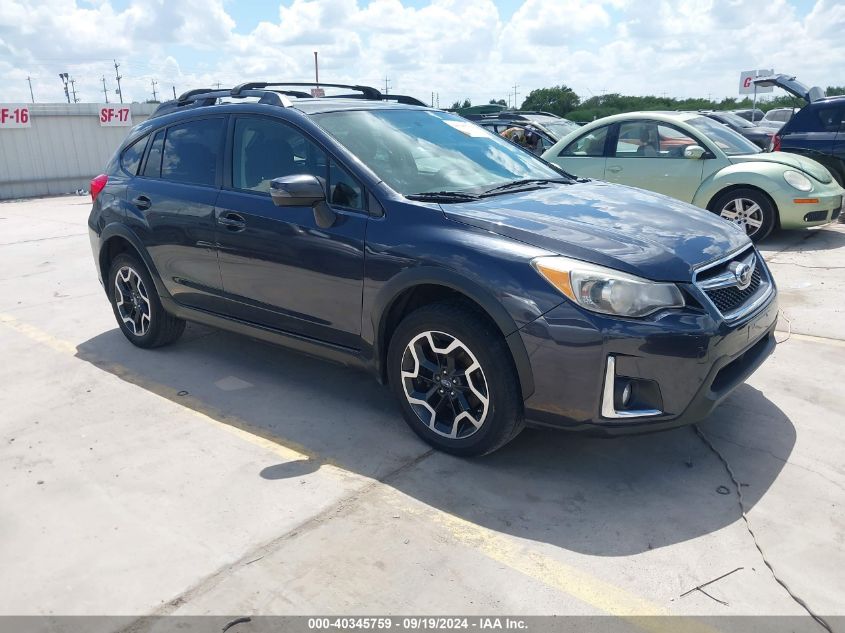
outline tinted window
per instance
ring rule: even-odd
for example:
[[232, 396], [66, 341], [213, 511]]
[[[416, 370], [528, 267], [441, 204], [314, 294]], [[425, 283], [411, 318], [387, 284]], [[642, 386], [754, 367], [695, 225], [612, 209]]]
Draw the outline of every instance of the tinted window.
[[696, 117], [686, 120], [686, 124], [692, 127], [698, 132], [706, 137], [723, 151], [727, 155], [757, 154], [763, 151], [758, 147], [731, 129], [712, 120], [703, 116], [701, 117]]
[[843, 118], [843, 108], [826, 108], [818, 110], [818, 117], [823, 130], [829, 132], [835, 132], [839, 131]]
[[352, 177], [350, 173], [335, 161], [329, 159], [323, 150], [294, 128], [284, 123], [270, 119], [244, 117], [236, 120], [233, 145], [232, 180], [234, 188], [269, 193], [271, 180], [279, 177], [300, 174], [310, 174], [319, 178], [327, 187], [329, 202], [334, 205], [363, 210], [365, 200], [362, 186]]
[[136, 175], [149, 137], [145, 136], [140, 139], [124, 150], [121, 156], [121, 165], [124, 170], [130, 174]]
[[215, 118], [188, 122], [171, 126], [167, 130], [161, 169], [162, 178], [178, 182], [212, 186], [216, 185], [216, 173], [217, 161], [223, 134], [223, 118]]
[[559, 153], [559, 156], [577, 156], [598, 157], [604, 155], [604, 151], [605, 143], [609, 126], [604, 126], [588, 133], [580, 137], [571, 143]]
[[143, 176], [160, 178], [161, 168], [161, 162], [164, 139], [165, 132], [163, 130], [156, 133], [150, 147], [143, 171]]

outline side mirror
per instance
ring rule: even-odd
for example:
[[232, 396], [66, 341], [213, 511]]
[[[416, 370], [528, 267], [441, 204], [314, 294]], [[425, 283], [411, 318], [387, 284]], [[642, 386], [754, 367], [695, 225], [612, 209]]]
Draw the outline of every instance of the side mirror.
[[334, 225], [337, 217], [326, 202], [326, 193], [323, 185], [318, 177], [308, 174], [297, 174], [273, 179], [270, 184], [270, 194], [273, 202], [277, 207], [309, 206], [313, 208], [316, 224], [321, 228], [328, 228]]
[[705, 155], [706, 151], [705, 149], [698, 145], [691, 145], [684, 148], [684, 158], [691, 159], [701, 159]]

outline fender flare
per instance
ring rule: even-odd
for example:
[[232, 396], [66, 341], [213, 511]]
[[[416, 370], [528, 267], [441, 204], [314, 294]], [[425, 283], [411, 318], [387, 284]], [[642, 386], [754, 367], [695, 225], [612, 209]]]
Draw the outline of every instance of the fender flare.
[[479, 306], [494, 322], [504, 337], [509, 348], [520, 382], [523, 398], [527, 399], [534, 391], [534, 379], [528, 354], [515, 322], [503, 305], [491, 292], [476, 282], [452, 270], [431, 266], [422, 266], [406, 269], [395, 276], [383, 285], [374, 299], [369, 310], [371, 316], [370, 331], [365, 334], [372, 337], [373, 359], [376, 365], [377, 375], [383, 376], [382, 360], [387, 350], [387, 341], [384, 340], [388, 314], [398, 298], [406, 291], [420, 285], [436, 285], [443, 286], [462, 294]]
[[[98, 266], [105, 281], [107, 277], [108, 270], [104, 270], [104, 258], [108, 251], [108, 243], [115, 238], [121, 238], [129, 242], [147, 268], [153, 280], [160, 298], [168, 301], [170, 297], [152, 260], [144, 247], [140, 238], [129, 228], [125, 224], [114, 222], [105, 226], [99, 236]], [[103, 286], [108, 294], [106, 281]]]

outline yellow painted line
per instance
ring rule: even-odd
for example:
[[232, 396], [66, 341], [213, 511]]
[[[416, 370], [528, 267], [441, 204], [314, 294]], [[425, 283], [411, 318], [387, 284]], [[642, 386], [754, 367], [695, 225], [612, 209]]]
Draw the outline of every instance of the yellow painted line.
[[[580, 569], [556, 560], [526, 547], [515, 539], [419, 502], [409, 501], [395, 489], [389, 488], [394, 494], [391, 500], [401, 506], [401, 511], [434, 523], [444, 528], [458, 542], [509, 568], [611, 615], [622, 617], [638, 628], [653, 633], [713, 633], [713, 629], [695, 620], [681, 617], [666, 618], [669, 611], [619, 587], [597, 578]], [[346, 475], [352, 473], [347, 468], [323, 458], [297, 444], [289, 442], [282, 444], [276, 436], [265, 435], [265, 431], [208, 406], [189, 394], [181, 395], [175, 389], [143, 378], [120, 364], [87, 357], [85, 360], [114, 375], [191, 411], [202, 420], [245, 441], [269, 451], [289, 461], [311, 459]], [[77, 346], [53, 336], [8, 314], [0, 313], [1, 324], [55, 351], [77, 355]]]
[[406, 513], [423, 518], [440, 526], [451, 535], [454, 540], [509, 568], [606, 613], [620, 617], [640, 629], [655, 633], [712, 633], [716, 630], [696, 620], [680, 616], [669, 617], [670, 611], [615, 585], [604, 581], [578, 568], [544, 555], [523, 545], [513, 538], [429, 506], [417, 502], [402, 500], [403, 494], [393, 489], [394, 496], [400, 509]]

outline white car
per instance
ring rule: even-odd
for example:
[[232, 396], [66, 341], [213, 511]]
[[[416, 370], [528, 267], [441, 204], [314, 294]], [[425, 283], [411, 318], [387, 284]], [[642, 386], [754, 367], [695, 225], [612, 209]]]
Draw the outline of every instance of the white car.
[[779, 130], [792, 116], [796, 108], [774, 108], [776, 109], [769, 110], [761, 120], [757, 121], [757, 125], [775, 131]]

